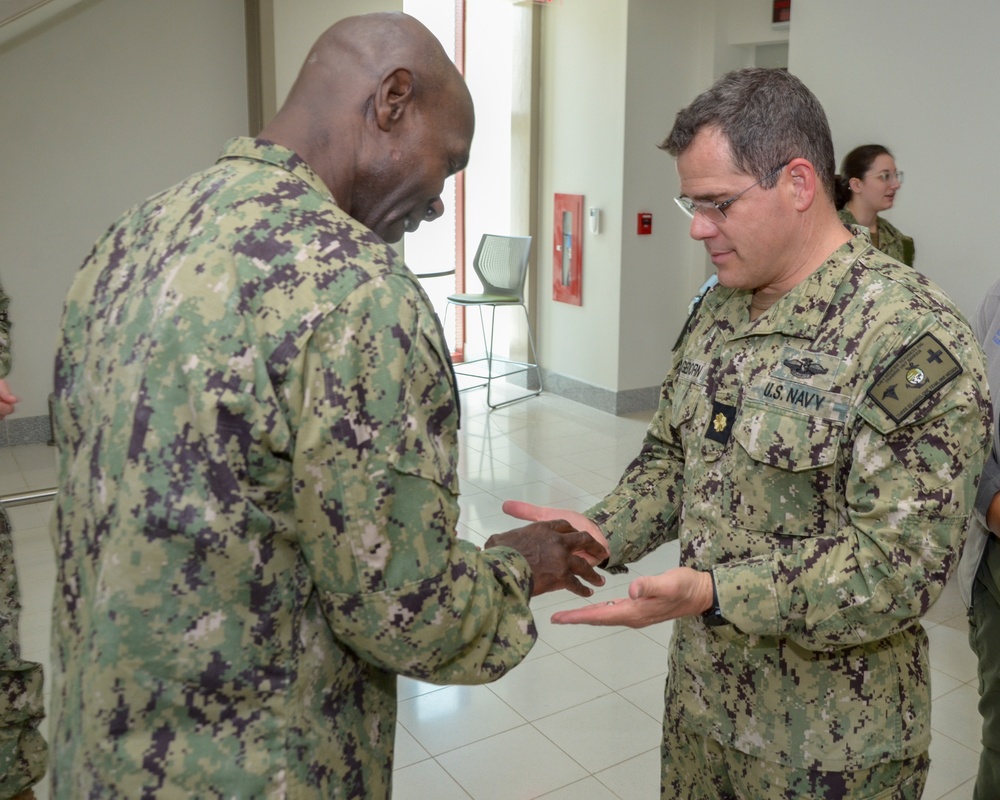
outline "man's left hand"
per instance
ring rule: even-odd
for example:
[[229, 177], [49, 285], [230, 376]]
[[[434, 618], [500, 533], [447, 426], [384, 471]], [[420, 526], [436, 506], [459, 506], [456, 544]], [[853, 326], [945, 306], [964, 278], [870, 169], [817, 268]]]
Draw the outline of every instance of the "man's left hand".
[[710, 572], [696, 570], [686, 567], [679, 567], [655, 576], [646, 576], [638, 578], [629, 585], [629, 597], [555, 613], [551, 619], [553, 623], [568, 624], [612, 625], [639, 628], [680, 617], [700, 615], [713, 606], [712, 576]]

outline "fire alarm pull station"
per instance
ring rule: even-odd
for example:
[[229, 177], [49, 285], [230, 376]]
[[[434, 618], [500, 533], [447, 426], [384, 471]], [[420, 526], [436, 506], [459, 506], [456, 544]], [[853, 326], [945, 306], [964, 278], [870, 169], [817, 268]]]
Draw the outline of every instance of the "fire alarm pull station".
[[637, 235], [647, 235], [652, 233], [652, 214], [648, 212], [638, 212], [637, 227]]

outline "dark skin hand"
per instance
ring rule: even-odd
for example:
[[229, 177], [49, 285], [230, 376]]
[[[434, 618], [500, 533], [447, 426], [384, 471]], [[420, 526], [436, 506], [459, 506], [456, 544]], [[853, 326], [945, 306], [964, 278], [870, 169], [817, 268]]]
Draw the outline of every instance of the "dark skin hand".
[[602, 586], [605, 581], [586, 558], [577, 554], [580, 550], [598, 563], [608, 557], [605, 548], [588, 533], [575, 530], [567, 521], [559, 519], [538, 522], [504, 533], [492, 535], [486, 542], [486, 547], [506, 546], [517, 550], [524, 556], [532, 570], [532, 597], [559, 589], [566, 589], [580, 596], [589, 597], [594, 591], [582, 583], [580, 577], [596, 586]]

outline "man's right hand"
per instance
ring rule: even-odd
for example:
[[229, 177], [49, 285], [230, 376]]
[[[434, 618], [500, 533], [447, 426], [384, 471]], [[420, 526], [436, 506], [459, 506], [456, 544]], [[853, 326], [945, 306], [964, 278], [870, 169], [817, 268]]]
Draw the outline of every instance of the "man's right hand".
[[569, 509], [559, 509], [535, 505], [527, 502], [507, 500], [503, 502], [502, 509], [506, 514], [519, 519], [530, 521], [565, 520], [578, 531], [585, 531], [596, 541], [600, 544], [604, 552], [602, 556], [595, 561], [591, 550], [584, 549], [576, 553], [593, 565], [600, 564], [609, 557], [610, 551], [606, 538], [597, 524], [580, 513]]
[[584, 597], [590, 596], [594, 591], [583, 584], [581, 578], [596, 586], [603, 586], [605, 580], [592, 566], [607, 558], [607, 549], [587, 532], [575, 530], [571, 524], [561, 518], [538, 522], [504, 533], [492, 535], [486, 542], [486, 547], [505, 546], [518, 550], [527, 561], [532, 571], [532, 596], [564, 588]]

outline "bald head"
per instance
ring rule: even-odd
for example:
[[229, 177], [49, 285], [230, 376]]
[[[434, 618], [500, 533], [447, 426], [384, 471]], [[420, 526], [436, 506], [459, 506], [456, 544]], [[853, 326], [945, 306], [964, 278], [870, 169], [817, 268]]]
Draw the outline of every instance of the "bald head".
[[437, 218], [444, 210], [439, 196], [446, 178], [466, 165], [474, 127], [473, 102], [463, 79], [438, 40], [417, 19], [401, 13], [377, 13], [346, 18], [329, 28], [313, 46], [282, 108], [259, 136], [289, 148], [302, 157], [327, 184], [341, 208], [390, 242], [422, 223]]

